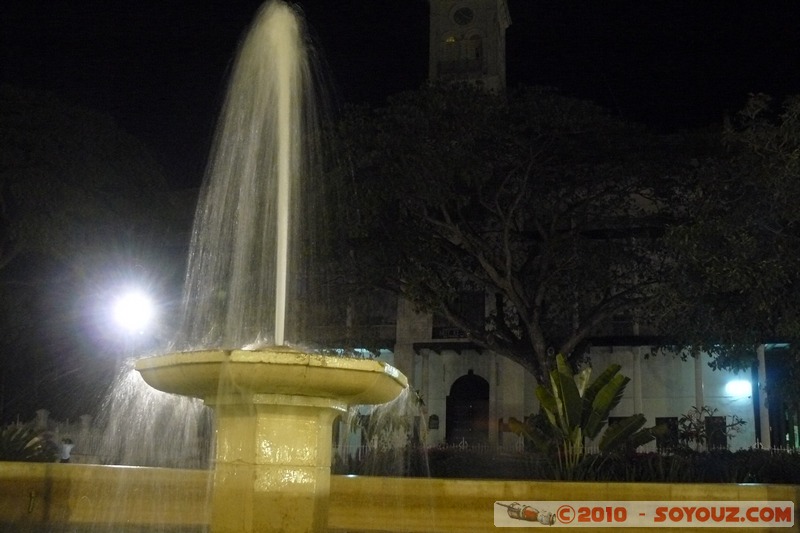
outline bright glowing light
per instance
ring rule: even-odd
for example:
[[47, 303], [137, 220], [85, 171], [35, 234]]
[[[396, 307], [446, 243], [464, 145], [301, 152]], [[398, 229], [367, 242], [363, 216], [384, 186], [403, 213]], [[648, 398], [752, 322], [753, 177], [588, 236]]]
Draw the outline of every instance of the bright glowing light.
[[140, 291], [130, 291], [120, 296], [115, 302], [113, 309], [113, 317], [116, 324], [125, 330], [134, 333], [139, 333], [146, 329], [153, 319], [155, 314], [155, 309], [152, 301], [147, 295]]
[[734, 380], [727, 383], [725, 387], [725, 391], [727, 395], [735, 397], [747, 397], [751, 395], [751, 383], [746, 380]]

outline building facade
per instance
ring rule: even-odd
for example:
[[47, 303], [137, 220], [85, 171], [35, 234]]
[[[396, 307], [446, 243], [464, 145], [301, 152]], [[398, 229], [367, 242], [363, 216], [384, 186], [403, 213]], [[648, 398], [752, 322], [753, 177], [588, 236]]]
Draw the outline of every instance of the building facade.
[[[521, 420], [540, 411], [535, 392], [537, 384], [534, 376], [518, 364], [501, 355], [482, 349], [458, 335], [456, 331], [436, 327], [432, 314], [416, 312], [410, 304], [401, 300], [398, 305], [397, 336], [394, 351], [383, 352], [383, 357], [404, 372], [412, 385], [420, 394], [426, 405], [425, 419], [429, 445], [486, 445], [510, 448], [519, 446], [519, 439], [508, 429], [509, 418]], [[705, 423], [707, 430], [717, 437], [709, 440], [710, 447], [745, 448], [757, 445], [788, 445], [779, 434], [770, 436], [769, 414], [756, 372], [737, 372], [711, 369], [708, 356], [685, 360], [677, 355], [657, 352], [649, 345], [618, 344], [615, 336], [597, 337], [588, 357], [597, 374], [613, 363], [621, 365], [621, 374], [630, 378], [622, 400], [611, 414], [611, 420], [641, 412], [647, 419], [647, 425], [666, 424], [673, 433], [664, 441], [650, 444], [647, 449], [676, 445], [678, 420], [696, 408], [709, 407]], [[719, 424], [729, 424], [736, 419], [745, 421], [739, 430], [720, 440]]]

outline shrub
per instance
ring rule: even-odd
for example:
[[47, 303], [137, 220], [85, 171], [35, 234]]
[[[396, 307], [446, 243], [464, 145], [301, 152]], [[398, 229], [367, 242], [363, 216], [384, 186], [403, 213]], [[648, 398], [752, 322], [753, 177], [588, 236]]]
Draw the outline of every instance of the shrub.
[[31, 424], [11, 424], [0, 430], [0, 461], [53, 462], [57, 459], [59, 450], [56, 444], [47, 438], [45, 432], [38, 430]]
[[[733, 452], [725, 450], [697, 451], [683, 448], [670, 453], [586, 454], [573, 470], [573, 480], [613, 482], [725, 483], [749, 483], [800, 484], [800, 453], [794, 451], [742, 450]], [[411, 448], [404, 460], [407, 467], [403, 475], [418, 477], [525, 480], [559, 480], [561, 476], [548, 456], [539, 452], [497, 452], [475, 449], [447, 448]], [[384, 475], [381, 468], [374, 470], [375, 458], [366, 458], [362, 464], [352, 464], [347, 470], [337, 469], [337, 473], [350, 473], [366, 475]]]

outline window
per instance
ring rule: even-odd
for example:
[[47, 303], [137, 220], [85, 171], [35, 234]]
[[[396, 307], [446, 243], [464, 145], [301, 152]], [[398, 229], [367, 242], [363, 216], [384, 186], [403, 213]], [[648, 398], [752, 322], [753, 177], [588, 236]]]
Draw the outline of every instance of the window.
[[481, 60], [483, 53], [481, 36], [474, 34], [464, 41], [464, 58], [469, 61], [476, 61]]
[[677, 448], [679, 440], [678, 427], [678, 417], [656, 417], [655, 420], [656, 426], [664, 425], [667, 428], [665, 434], [656, 436], [656, 441], [657, 449], [669, 451]]
[[611, 324], [611, 335], [616, 336], [629, 336], [634, 334], [634, 324], [633, 317], [628, 313], [623, 314], [617, 314], [612, 317]]
[[704, 421], [707, 442], [706, 442], [708, 450], [719, 449], [727, 449], [728, 442], [727, 439], [727, 433], [726, 420], [724, 416], [707, 416]]
[[464, 26], [470, 24], [474, 19], [474, 12], [468, 7], [461, 7], [456, 10], [453, 14], [453, 19], [456, 24]]
[[483, 40], [481, 35], [474, 33], [465, 37], [460, 37], [450, 34], [444, 36], [441, 45], [440, 59], [438, 63], [438, 70], [440, 75], [448, 75], [456, 77], [480, 75], [484, 72], [485, 67], [483, 53]]

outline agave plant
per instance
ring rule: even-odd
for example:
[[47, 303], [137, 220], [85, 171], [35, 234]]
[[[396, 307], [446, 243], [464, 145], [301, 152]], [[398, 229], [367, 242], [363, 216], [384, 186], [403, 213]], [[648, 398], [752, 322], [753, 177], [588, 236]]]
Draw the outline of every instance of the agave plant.
[[[559, 469], [569, 476], [586, 455], [585, 439], [595, 440], [607, 425], [609, 414], [617, 406], [630, 379], [620, 374], [620, 365], [612, 364], [590, 382], [592, 368], [586, 367], [575, 374], [562, 355], [558, 354], [556, 358], [556, 368], [551, 371], [549, 386], [539, 385], [535, 391], [541, 407], [541, 414], [531, 418], [527, 425], [511, 420], [510, 425], [511, 429], [531, 441], [536, 448], [545, 453], [556, 453], [559, 463]], [[606, 454], [623, 449], [634, 449], [654, 439], [659, 427], [644, 428], [647, 419], [641, 414], [633, 414], [610, 426], [604, 431], [599, 442], [600, 454]]]

